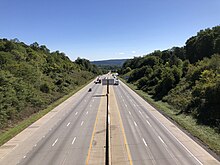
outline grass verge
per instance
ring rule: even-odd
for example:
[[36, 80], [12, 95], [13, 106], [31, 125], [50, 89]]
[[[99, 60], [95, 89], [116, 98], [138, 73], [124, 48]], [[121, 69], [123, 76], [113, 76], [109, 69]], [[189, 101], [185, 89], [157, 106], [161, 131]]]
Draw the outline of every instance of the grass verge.
[[66, 100], [71, 96], [90, 83], [92, 81], [89, 81], [89, 82], [83, 85], [78, 87], [74, 90], [72, 91], [68, 94], [59, 99], [51, 104], [45, 109], [40, 111], [39, 112], [32, 115], [26, 119], [18, 123], [17, 124], [16, 126], [12, 128], [8, 128], [7, 130], [0, 134], [0, 146], [2, 145], [15, 136], [29, 126], [39, 119], [45, 115], [57, 106]]
[[165, 102], [160, 101], [156, 101], [149, 95], [145, 92], [141, 90], [137, 90], [136, 86], [132, 84], [130, 84], [121, 79], [121, 80], [139, 95], [143, 98], [150, 104], [158, 110], [167, 117], [174, 121], [179, 126], [184, 129], [188, 132], [194, 137], [196, 137], [199, 141], [201, 143], [207, 147], [205, 148], [207, 148], [213, 151], [216, 155], [213, 155], [217, 158], [220, 159], [220, 134], [216, 132], [213, 128], [203, 125], [201, 125], [197, 124], [196, 119], [195, 119], [191, 116], [183, 114], [179, 114], [177, 115], [178, 110], [175, 109], [167, 103]]

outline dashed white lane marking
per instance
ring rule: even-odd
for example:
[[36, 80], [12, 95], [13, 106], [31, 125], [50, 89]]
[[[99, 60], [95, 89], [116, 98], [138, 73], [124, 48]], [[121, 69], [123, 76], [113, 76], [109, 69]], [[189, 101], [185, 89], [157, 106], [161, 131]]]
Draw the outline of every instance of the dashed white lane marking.
[[45, 136], [41, 137], [44, 138], [45, 138]]
[[132, 112], [128, 111], [130, 115], [132, 114], [130, 113]]
[[75, 136], [72, 142], [72, 146], [73, 145], [76, 139], [76, 138]]
[[38, 145], [36, 144], [33, 146], [36, 147]]
[[70, 121], [67, 125], [67, 128], [70, 124]]
[[152, 126], [148, 120], [146, 120], [146, 121], [151, 128]]
[[53, 146], [57, 143], [58, 139], [58, 137], [52, 145]]
[[142, 138], [143, 141], [146, 147], [148, 147], [146, 142], [144, 138]]
[[88, 110], [86, 113], [87, 116], [88, 112]]
[[26, 155], [22, 157], [25, 159], [26, 157]]
[[127, 107], [127, 104], [124, 105]]
[[134, 121], [133, 121], [136, 127], [137, 127], [137, 123]]
[[77, 112], [74, 114], [77, 115], [79, 113]]
[[161, 142], [165, 144], [161, 137], [159, 135], [158, 138], [159, 138]]
[[170, 133], [170, 136], [171, 134], [173, 138], [177, 140], [176, 141], [190, 154], [200, 165], [203, 165], [203, 163], [195, 156], [194, 155], [183, 143], [179, 141], [179, 138], [178, 140], [176, 136], [175, 138], [175, 135], [162, 123], [154, 116], [153, 116], [158, 122], [159, 123]]
[[91, 103], [90, 106], [91, 107], [92, 107]]
[[142, 113], [139, 109], [139, 112], [142, 116]]
[[84, 121], [82, 121], [81, 123], [81, 127], [83, 125]]
[[86, 100], [83, 101], [86, 102]]

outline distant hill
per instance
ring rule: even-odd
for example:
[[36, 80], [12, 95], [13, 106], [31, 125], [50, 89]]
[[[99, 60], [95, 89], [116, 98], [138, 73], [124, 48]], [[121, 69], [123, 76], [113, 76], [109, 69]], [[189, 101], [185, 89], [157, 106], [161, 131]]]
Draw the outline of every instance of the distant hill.
[[127, 59], [112, 59], [110, 60], [105, 60], [97, 61], [93, 61], [90, 63], [100, 66], [102, 65], [103, 66], [122, 66]]

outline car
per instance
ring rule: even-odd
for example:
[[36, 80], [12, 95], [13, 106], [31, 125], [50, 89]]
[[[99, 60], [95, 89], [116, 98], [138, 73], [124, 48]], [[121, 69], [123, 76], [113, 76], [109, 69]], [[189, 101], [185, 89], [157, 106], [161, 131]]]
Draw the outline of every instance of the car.
[[89, 88], [88, 92], [91, 92], [92, 90], [92, 88]]

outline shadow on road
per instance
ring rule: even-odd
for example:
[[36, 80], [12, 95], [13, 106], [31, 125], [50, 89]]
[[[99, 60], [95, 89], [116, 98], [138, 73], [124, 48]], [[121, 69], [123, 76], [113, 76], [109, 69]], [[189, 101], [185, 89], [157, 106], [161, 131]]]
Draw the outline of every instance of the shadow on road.
[[107, 95], [105, 95], [94, 95], [91, 97], [103, 97]]

